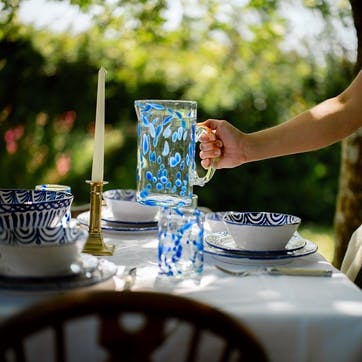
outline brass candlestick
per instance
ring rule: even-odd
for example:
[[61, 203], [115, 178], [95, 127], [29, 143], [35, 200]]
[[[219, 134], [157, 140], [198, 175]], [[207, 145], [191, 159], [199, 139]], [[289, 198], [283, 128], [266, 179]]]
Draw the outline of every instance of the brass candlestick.
[[85, 181], [90, 184], [90, 207], [89, 228], [89, 232], [88, 239], [83, 249], [83, 253], [88, 253], [94, 255], [102, 256], [103, 255], [113, 255], [114, 247], [116, 247], [112, 244], [106, 244], [103, 239], [101, 224], [102, 193], [103, 187], [107, 182], [99, 182]]

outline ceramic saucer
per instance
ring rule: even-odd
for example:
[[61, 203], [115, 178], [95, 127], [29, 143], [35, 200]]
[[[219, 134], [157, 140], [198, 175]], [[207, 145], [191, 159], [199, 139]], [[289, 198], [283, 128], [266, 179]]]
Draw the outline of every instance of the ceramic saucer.
[[4, 275], [0, 276], [0, 289], [4, 290], [19, 291], [53, 291], [64, 290], [89, 286], [108, 280], [116, 274], [118, 266], [104, 259], [100, 259], [88, 254], [81, 254], [81, 262], [72, 265], [71, 271], [68, 274], [51, 277], [13, 277]]
[[231, 235], [227, 232], [217, 232], [205, 236], [205, 241], [211, 246], [218, 249], [232, 253], [243, 253], [241, 254], [250, 253], [253, 255], [265, 254], [276, 255], [282, 254], [303, 248], [306, 244], [306, 240], [304, 239], [297, 233], [294, 234], [287, 244], [284, 249], [280, 250], [269, 250], [257, 251], [242, 249], [237, 246]]
[[[121, 224], [110, 222], [106, 222], [105, 220], [101, 220], [101, 227], [103, 231], [112, 232], [135, 233], [139, 233], [154, 232], [158, 230], [158, 224], [147, 225], [141, 224]], [[79, 223], [88, 227], [89, 223], [90, 212], [86, 211], [78, 215], [77, 219]]]
[[269, 263], [273, 264], [286, 263], [296, 258], [304, 257], [313, 254], [317, 252], [318, 246], [314, 243], [308, 240], [305, 240], [305, 246], [299, 249], [298, 249], [277, 254], [264, 253], [264, 254], [249, 252], [241, 252], [235, 253], [222, 250], [211, 246], [207, 243], [204, 244], [204, 253], [208, 256], [210, 256], [215, 259], [226, 263], [237, 264], [261, 264], [265, 265]]

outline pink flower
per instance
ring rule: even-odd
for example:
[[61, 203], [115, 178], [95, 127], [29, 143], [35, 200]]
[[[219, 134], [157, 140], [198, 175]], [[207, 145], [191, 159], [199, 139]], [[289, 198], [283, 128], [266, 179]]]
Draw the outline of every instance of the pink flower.
[[69, 172], [71, 165], [71, 159], [69, 156], [69, 155], [62, 153], [57, 159], [56, 164], [56, 168], [59, 174], [59, 175], [64, 176]]
[[16, 127], [12, 129], [8, 129], [5, 133], [4, 135], [4, 139], [6, 144], [6, 149], [9, 154], [15, 154], [18, 148], [17, 141], [23, 136], [24, 132], [24, 126], [20, 125]]

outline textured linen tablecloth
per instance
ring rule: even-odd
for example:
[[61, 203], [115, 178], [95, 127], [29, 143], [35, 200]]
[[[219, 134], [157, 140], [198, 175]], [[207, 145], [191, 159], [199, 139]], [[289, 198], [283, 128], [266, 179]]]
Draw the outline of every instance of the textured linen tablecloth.
[[[204, 274], [197, 280], [184, 280], [174, 281], [167, 278], [158, 276], [157, 255], [157, 238], [155, 234], [130, 234], [104, 233], [105, 241], [114, 243], [116, 247], [114, 255], [104, 258], [120, 266], [121, 276], [93, 287], [107, 289], [122, 289], [123, 283], [122, 270], [126, 271], [129, 267], [137, 266], [137, 276], [133, 290], [157, 290], [181, 295], [205, 302], [220, 309], [246, 324], [256, 335], [265, 349], [271, 361], [280, 362], [331, 362], [335, 361], [362, 362], [362, 291], [357, 287], [343, 274], [334, 268], [318, 253], [300, 258], [290, 259], [285, 266], [319, 268], [331, 268], [335, 271], [331, 278], [316, 277], [261, 275], [242, 277], [228, 275], [215, 268], [216, 261], [210, 256], [206, 256]], [[54, 295], [54, 293], [36, 292], [19, 292], [1, 291], [0, 302], [0, 320], [40, 300]], [[92, 353], [91, 349], [82, 349], [83, 358], [88, 358]], [[241, 265], [222, 265], [236, 269], [246, 268]]]

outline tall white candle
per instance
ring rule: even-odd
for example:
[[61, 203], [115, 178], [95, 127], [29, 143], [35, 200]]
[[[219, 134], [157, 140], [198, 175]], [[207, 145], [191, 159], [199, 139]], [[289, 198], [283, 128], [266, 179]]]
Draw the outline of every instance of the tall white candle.
[[92, 168], [92, 173], [91, 182], [103, 182], [104, 162], [104, 142], [105, 120], [105, 79], [106, 71], [102, 66], [98, 73], [97, 99], [96, 112], [95, 131], [94, 148]]

